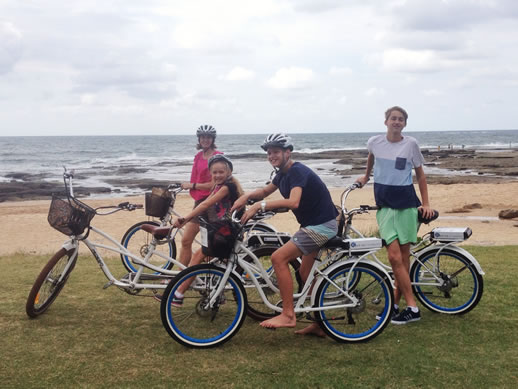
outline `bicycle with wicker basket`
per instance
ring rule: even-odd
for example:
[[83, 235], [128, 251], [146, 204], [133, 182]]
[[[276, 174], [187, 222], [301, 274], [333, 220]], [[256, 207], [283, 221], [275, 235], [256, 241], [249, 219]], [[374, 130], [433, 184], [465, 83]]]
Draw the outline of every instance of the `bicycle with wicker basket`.
[[[170, 228], [161, 236], [154, 237], [149, 243], [147, 251], [142, 255], [134, 254], [108, 234], [90, 224], [95, 215], [109, 215], [123, 210], [130, 211], [142, 208], [142, 205], [126, 202], [113, 206], [93, 208], [82, 202], [75, 197], [73, 191], [73, 172], [65, 169], [63, 176], [65, 187], [65, 193], [61, 195], [54, 195], [50, 207], [48, 217], [49, 225], [70, 238], [62, 246], [52, 257], [39, 274], [29, 294], [26, 305], [26, 312], [29, 317], [37, 317], [46, 311], [59, 294], [67, 281], [77, 262], [80, 243], [84, 244], [90, 251], [108, 280], [104, 288], [114, 285], [132, 295], [137, 294], [144, 290], [150, 291], [154, 295], [167, 286], [167, 282], [179, 272], [166, 269], [152, 262], [156, 257], [155, 250], [159, 243], [174, 239], [179, 229]], [[135, 271], [131, 271], [120, 279], [115, 279], [101, 254], [101, 249], [128, 257], [136, 265]], [[180, 270], [186, 268], [172, 257], [165, 257], [167, 261], [177, 266]], [[153, 274], [144, 273], [144, 269], [152, 270]], [[94, 232], [95, 241], [89, 237]]]

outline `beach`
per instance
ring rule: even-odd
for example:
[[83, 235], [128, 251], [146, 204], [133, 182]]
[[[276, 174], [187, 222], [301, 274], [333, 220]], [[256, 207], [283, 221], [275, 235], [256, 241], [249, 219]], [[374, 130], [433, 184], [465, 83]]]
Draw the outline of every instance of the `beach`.
[[[422, 225], [420, 235], [436, 227], [471, 227], [473, 234], [466, 244], [481, 245], [516, 245], [518, 241], [518, 219], [504, 220], [497, 217], [502, 209], [518, 209], [518, 181], [499, 181], [495, 183], [464, 183], [430, 184], [429, 191], [431, 206], [440, 212], [440, 218], [428, 225]], [[2, 230], [0, 237], [0, 257], [16, 253], [37, 254], [53, 254], [67, 238], [48, 225], [47, 218], [50, 200], [28, 200], [26, 201], [8, 201], [0, 203], [0, 223]], [[131, 212], [123, 211], [107, 216], [95, 216], [91, 224], [119, 240], [130, 226], [147, 218], [143, 209]], [[368, 185], [364, 188], [353, 191], [348, 198], [349, 209], [364, 204], [374, 205], [372, 185]], [[292, 213], [282, 213], [269, 220], [279, 231], [291, 233], [297, 231], [298, 225]], [[123, 201], [144, 204], [144, 196], [120, 198], [94, 199], [83, 200], [91, 206], [114, 205]], [[356, 217], [354, 225], [365, 233], [373, 233], [377, 228], [374, 212]], [[180, 193], [175, 204], [175, 209], [182, 214], [186, 214], [192, 207], [192, 199], [186, 194]], [[334, 202], [339, 205], [342, 189], [334, 187], [331, 191]]]

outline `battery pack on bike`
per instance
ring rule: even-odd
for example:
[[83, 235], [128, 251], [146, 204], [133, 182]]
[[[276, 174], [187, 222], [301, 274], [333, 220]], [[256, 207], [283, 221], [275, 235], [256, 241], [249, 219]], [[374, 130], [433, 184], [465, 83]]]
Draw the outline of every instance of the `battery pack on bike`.
[[252, 247], [267, 245], [275, 245], [281, 246], [288, 242], [291, 238], [291, 235], [281, 232], [274, 233], [266, 232], [257, 232], [253, 231], [249, 233], [246, 243], [247, 246]]
[[472, 230], [468, 227], [438, 227], [433, 229], [430, 233], [430, 237], [432, 241], [445, 242], [460, 242], [465, 240], [469, 238], [472, 234]]

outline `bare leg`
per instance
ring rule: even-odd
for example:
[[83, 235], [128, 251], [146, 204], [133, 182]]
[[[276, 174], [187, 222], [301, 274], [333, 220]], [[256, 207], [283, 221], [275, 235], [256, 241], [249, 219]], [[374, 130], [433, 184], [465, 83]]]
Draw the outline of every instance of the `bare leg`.
[[407, 305], [416, 307], [416, 302], [412, 292], [411, 283], [409, 275], [409, 264], [410, 244], [400, 245], [398, 240], [394, 240], [387, 248], [388, 258], [391, 264], [396, 283], [396, 289], [394, 293], [395, 297], [395, 303], [398, 304], [402, 295], [405, 299]]
[[296, 324], [296, 320], [293, 303], [293, 281], [288, 263], [302, 254], [292, 241], [291, 241], [286, 244], [274, 252], [271, 258], [274, 269], [277, 279], [282, 300], [283, 308], [281, 314], [270, 319], [264, 321], [260, 323], [261, 327], [274, 329], [275, 328], [288, 327], [293, 328]]
[[181, 242], [181, 248], [178, 259], [179, 262], [186, 266], [190, 262], [192, 254], [192, 244], [196, 236], [199, 231], [199, 224], [190, 222], [185, 225]]
[[[302, 257], [302, 263], [299, 270], [299, 273], [303, 282], [305, 282], [307, 279], [314, 262], [314, 260], [318, 252], [314, 252], [310, 254]], [[313, 323], [300, 330], [295, 331], [295, 334], [302, 335], [312, 335], [320, 337], [325, 337], [326, 335], [318, 323]], [[314, 286], [312, 284], [311, 288]]]
[[[201, 263], [205, 257], [203, 253], [201, 248], [200, 248], [193, 254], [191, 260], [188, 265], [188, 267], [190, 267]], [[182, 294], [186, 291], [194, 279], [192, 277], [187, 281], [183, 282], [177, 289], [178, 292]]]

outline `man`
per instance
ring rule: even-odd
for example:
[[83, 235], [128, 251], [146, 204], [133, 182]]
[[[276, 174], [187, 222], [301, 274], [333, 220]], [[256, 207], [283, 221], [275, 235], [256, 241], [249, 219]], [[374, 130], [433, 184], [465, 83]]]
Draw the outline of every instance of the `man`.
[[[363, 187], [368, 181], [374, 166], [374, 192], [376, 204], [380, 208], [376, 215], [380, 234], [387, 244], [388, 259], [392, 267], [396, 285], [392, 324], [403, 324], [420, 320], [420, 313], [412, 292], [409, 270], [410, 244], [417, 242], [417, 220], [419, 211], [425, 219], [434, 215], [429, 203], [426, 177], [423, 170], [424, 160], [416, 140], [412, 137], [402, 135], [402, 131], [407, 124], [408, 114], [403, 108], [395, 106], [388, 109], [385, 113], [386, 134], [379, 135], [372, 137], [368, 140], [367, 147], [369, 152], [365, 175], [356, 181]], [[414, 169], [422, 200], [422, 205], [415, 191], [412, 181], [412, 169]], [[399, 302], [402, 295], [405, 299], [408, 308], [399, 313]]]
[[[295, 162], [290, 158], [293, 147], [290, 137], [280, 133], [269, 135], [261, 146], [267, 152], [269, 162], [276, 169], [277, 173], [272, 182], [261, 188], [243, 195], [234, 204], [233, 209], [238, 209], [244, 207], [249, 199], [262, 200], [279, 189], [284, 199], [257, 202], [244, 213], [241, 222], [245, 223], [260, 210], [264, 211], [279, 208], [288, 208], [293, 211], [301, 228], [295, 233], [290, 241], [274, 252], [271, 258], [278, 282], [282, 301], [282, 313], [268, 320], [263, 321], [260, 325], [266, 328], [295, 327], [296, 323], [293, 301], [293, 283], [288, 263], [298, 257], [302, 256], [302, 263], [299, 271], [303, 281], [307, 278], [320, 247], [337, 234], [336, 216], [337, 212], [327, 188], [320, 178], [311, 169], [299, 162]], [[298, 333], [315, 333], [322, 336], [321, 329], [317, 326], [311, 326]]]

